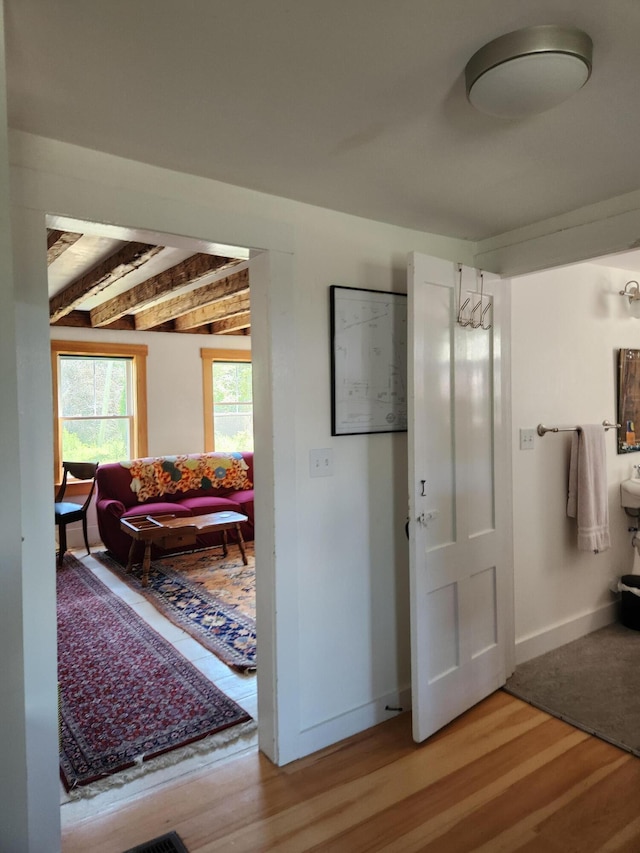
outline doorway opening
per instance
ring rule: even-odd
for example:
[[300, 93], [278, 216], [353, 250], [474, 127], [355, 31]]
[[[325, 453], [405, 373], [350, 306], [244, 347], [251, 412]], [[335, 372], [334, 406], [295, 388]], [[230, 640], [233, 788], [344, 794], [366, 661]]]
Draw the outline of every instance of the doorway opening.
[[[85, 344], [96, 353], [102, 347], [130, 341], [147, 349], [145, 397], [134, 402], [139, 422], [146, 425], [146, 440], [125, 446], [136, 447], [140, 455], [156, 457], [208, 452], [208, 423], [212, 422], [202, 354], [206, 347], [223, 347], [226, 353], [237, 353], [239, 363], [251, 358], [251, 327], [248, 249], [123, 228], [53, 216], [47, 217], [49, 288], [51, 312], [51, 337], [73, 349]], [[103, 409], [110, 396], [104, 390], [96, 396], [93, 382], [87, 412], [76, 399], [74, 412], [57, 412], [60, 428], [55, 431], [56, 465], [68, 454], [102, 455], [99, 462], [123, 461], [109, 456], [113, 443], [102, 440], [109, 414]], [[257, 679], [255, 674], [239, 676], [211, 655], [194, 658], [192, 639], [186, 637], [190, 661], [257, 720]], [[256, 734], [207, 755], [197, 755], [166, 770], [156, 784], [238, 751], [258, 747]], [[153, 776], [146, 776], [115, 793], [101, 795], [99, 799], [64, 803], [63, 811], [87, 816], [87, 810], [103, 808], [147, 788]], [[94, 502], [89, 517], [90, 545], [100, 548], [100, 536]], [[104, 580], [108, 571], [94, 556], [85, 557], [82, 550], [77, 555]], [[175, 624], [160, 624], [155, 610], [150, 618], [153, 625], [175, 637]], [[81, 497], [84, 485], [75, 482], [71, 491]], [[74, 540], [70, 529], [69, 544], [80, 547], [82, 538]], [[183, 636], [173, 643], [179, 649]], [[259, 425], [259, 409], [254, 415]]]
[[[632, 475], [637, 453], [628, 451], [620, 429], [602, 429], [606, 467], [606, 494], [610, 547], [597, 553], [578, 548], [577, 523], [567, 512], [568, 474], [575, 426], [620, 422], [618, 387], [620, 350], [638, 348], [640, 327], [623, 292], [627, 282], [640, 276], [640, 253], [635, 249], [512, 278], [512, 367], [514, 586], [516, 649], [516, 674], [531, 662], [563, 650], [563, 657], [570, 652], [570, 645], [619, 623], [619, 596], [616, 587], [620, 576], [639, 573], [640, 565], [620, 496], [620, 483]], [[605, 682], [595, 676], [595, 660], [584, 696], [593, 709], [597, 692]], [[533, 436], [532, 449], [521, 449], [520, 434], [529, 429]], [[569, 682], [560, 679], [552, 701], [560, 701]], [[561, 431], [538, 434], [537, 426], [559, 427]], [[563, 712], [579, 723], [579, 707]], [[611, 690], [603, 697], [603, 705], [611, 706]], [[553, 681], [547, 668], [545, 678], [549, 685]], [[618, 709], [618, 717], [625, 718], [624, 709]], [[598, 648], [605, 653], [604, 637]]]

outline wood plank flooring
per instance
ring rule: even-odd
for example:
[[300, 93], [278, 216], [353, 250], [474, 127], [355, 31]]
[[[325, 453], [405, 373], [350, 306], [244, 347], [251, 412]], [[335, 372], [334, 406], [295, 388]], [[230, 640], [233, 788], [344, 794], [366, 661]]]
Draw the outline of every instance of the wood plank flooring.
[[191, 853], [281, 851], [331, 851], [349, 853], [360, 851], [459, 853], [464, 852], [589, 853], [640, 852], [640, 760], [499, 690], [420, 746], [412, 740], [408, 713], [283, 768], [277, 768], [258, 753], [239, 757], [145, 795], [111, 813], [66, 828], [63, 835], [63, 853], [116, 853], [175, 829]]

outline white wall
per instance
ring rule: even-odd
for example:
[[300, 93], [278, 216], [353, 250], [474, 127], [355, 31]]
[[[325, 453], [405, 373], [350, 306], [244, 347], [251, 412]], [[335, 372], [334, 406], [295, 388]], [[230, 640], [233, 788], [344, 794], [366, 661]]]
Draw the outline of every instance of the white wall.
[[[14, 294], [5, 252], [0, 290], [0, 391], [2, 398], [0, 439], [6, 474], [12, 478], [11, 502], [0, 516], [3, 532], [3, 588], [0, 633], [4, 655], [0, 740], [6, 786], [0, 799], [0, 825], [26, 841], [6, 848], [53, 853], [58, 849], [55, 662], [55, 606], [51, 557], [52, 442], [45, 253], [45, 215], [49, 213], [270, 250], [254, 302], [260, 308], [252, 336], [254, 363], [266, 387], [261, 407], [265, 420], [256, 439], [274, 452], [259, 487], [276, 526], [263, 532], [266, 570], [258, 604], [261, 644], [273, 658], [258, 665], [272, 683], [260, 686], [260, 726], [268, 719], [281, 763], [377, 722], [409, 682], [407, 558], [403, 527], [406, 513], [406, 441], [404, 435], [330, 437], [328, 286], [332, 283], [404, 291], [407, 253], [414, 250], [473, 265], [471, 247], [463, 242], [380, 224], [14, 132], [12, 136], [12, 205], [17, 283]], [[553, 273], [557, 287], [533, 276], [513, 283], [514, 431], [541, 422], [598, 421], [615, 415], [613, 349], [636, 344], [633, 325], [616, 320], [622, 298], [604, 299], [585, 274], [578, 303], [560, 295], [560, 285], [576, 281], [566, 273]], [[514, 453], [517, 625], [522, 648], [528, 637], [545, 637], [555, 625], [578, 624], [581, 615], [606, 611], [608, 579], [630, 569], [630, 549], [623, 519], [615, 520], [613, 492], [629, 461], [614, 459], [613, 437], [609, 437], [614, 550], [598, 556], [574, 555], [564, 514], [566, 436], [546, 436], [533, 451]], [[560, 256], [588, 252], [592, 236], [564, 249], [564, 229], [552, 225], [554, 245], [538, 245], [535, 233], [514, 247], [477, 266], [503, 271], [539, 268]], [[333, 478], [309, 479], [308, 452], [313, 447], [333, 447], [335, 470]], [[607, 216], [602, 218], [600, 252], [619, 247]], [[263, 705], [277, 685], [278, 715]], [[173, 440], [168, 434], [157, 435], [159, 451]], [[627, 229], [637, 231], [638, 212]], [[568, 376], [561, 390], [556, 376]], [[0, 146], [0, 165], [7, 161]]]
[[[18, 227], [14, 248], [29, 280], [21, 280], [16, 302], [20, 304], [22, 288], [36, 303], [25, 320], [22, 345], [47, 374], [49, 330], [46, 319], [45, 214], [49, 213], [267, 250], [258, 258], [252, 336], [254, 366], [263, 390], [256, 436], [256, 474], [260, 519], [274, 519], [273, 529], [258, 529], [257, 553], [264, 571], [258, 586], [258, 621], [263, 657], [259, 658], [260, 744], [282, 764], [386, 718], [385, 704], [395, 705], [409, 685], [407, 547], [404, 532], [407, 505], [406, 438], [403, 434], [330, 437], [329, 287], [331, 283], [404, 292], [407, 253], [416, 250], [469, 264], [471, 248], [463, 242], [372, 222], [18, 133], [12, 135], [12, 193], [14, 220]], [[40, 414], [50, 411], [51, 400], [31, 397], [28, 375], [17, 377], [24, 394], [23, 424], [39, 418], [40, 440], [29, 447], [28, 474], [40, 469], [43, 483], [37, 494], [29, 489], [30, 512], [24, 523], [27, 532], [53, 531], [46, 472], [51, 471], [52, 424]], [[333, 447], [335, 472], [332, 478], [309, 478], [309, 449]], [[41, 576], [52, 579], [51, 566], [23, 558], [23, 569], [37, 584]], [[42, 630], [53, 648], [56, 604], [53, 595], [44, 600], [49, 615]], [[174, 446], [175, 438], [163, 429], [154, 438], [153, 452]], [[54, 720], [55, 691], [52, 687], [45, 709]], [[13, 310], [11, 294], [2, 293], [2, 310]], [[44, 797], [49, 805], [57, 799], [57, 786]], [[278, 715], [269, 707], [277, 690]], [[25, 210], [29, 212], [29, 224], [21, 223]]]
[[[0, 491], [0, 576], [2, 580], [0, 599], [0, 631], [3, 651], [0, 666], [0, 675], [3, 687], [0, 692], [1, 747], [4, 771], [0, 773], [0, 846], [8, 851], [26, 849], [27, 838], [33, 840], [33, 849], [44, 849], [45, 834], [37, 827], [40, 813], [44, 827], [56, 833], [58, 826], [52, 798], [48, 796], [43, 804], [44, 812], [28, 807], [40, 790], [38, 777], [31, 776], [34, 766], [30, 759], [36, 748], [44, 746], [40, 767], [46, 775], [44, 785], [52, 787], [52, 749], [55, 729], [53, 707], [48, 713], [49, 721], [28, 719], [28, 709], [41, 687], [27, 670], [31, 668], [24, 642], [24, 622], [29, 580], [22, 571], [23, 546], [22, 533], [22, 481], [23, 471], [20, 436], [21, 428], [17, 344], [19, 332], [14, 285], [16, 278], [12, 258], [11, 207], [9, 193], [9, 173], [5, 82], [4, 39], [0, 37], [0, 307], [0, 439], [0, 455], [5, 461], [3, 477], [6, 487]], [[54, 670], [55, 656], [44, 651], [45, 665]], [[47, 716], [47, 695], [38, 707]], [[3, 26], [3, 8], [0, 4], [0, 31]], [[46, 628], [50, 635], [53, 627], [50, 619]]]
[[[106, 329], [96, 329], [88, 333], [83, 328], [51, 327], [51, 338], [56, 340], [95, 341], [130, 344], [143, 344], [148, 347], [147, 374], [148, 453], [152, 456], [204, 452], [204, 420], [201, 348], [248, 350], [251, 346], [251, 339], [246, 336], [204, 336], [200, 334], [179, 334], [143, 332], [125, 332]], [[67, 532], [69, 548], [84, 547], [81, 522], [68, 526]], [[90, 544], [95, 544], [99, 538], [93, 500], [88, 515], [88, 534]], [[78, 503], [84, 502], [82, 496], [68, 498]]]
[[635, 454], [618, 456], [616, 430], [606, 432], [612, 549], [600, 554], [580, 552], [576, 546], [575, 520], [566, 517], [567, 481], [571, 433], [536, 435], [534, 450], [519, 450], [519, 429], [547, 425], [567, 425], [615, 420], [617, 413], [617, 349], [640, 346], [640, 320], [630, 319], [625, 300], [618, 294], [630, 276], [617, 269], [586, 263], [515, 278], [512, 284], [512, 380], [516, 659], [520, 663], [611, 621], [615, 616], [615, 602], [608, 588], [620, 575], [633, 571], [635, 552], [631, 546], [627, 520], [619, 500], [619, 482], [630, 475]]

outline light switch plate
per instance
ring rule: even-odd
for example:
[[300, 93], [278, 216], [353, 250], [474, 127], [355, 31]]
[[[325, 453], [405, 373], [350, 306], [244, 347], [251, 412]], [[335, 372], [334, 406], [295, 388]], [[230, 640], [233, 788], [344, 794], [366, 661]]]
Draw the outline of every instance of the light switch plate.
[[310, 477], [325, 477], [333, 475], [333, 452], [331, 448], [325, 448], [323, 449], [311, 449], [309, 454]]
[[534, 446], [536, 431], [535, 429], [520, 429], [520, 450], [530, 450], [534, 449]]

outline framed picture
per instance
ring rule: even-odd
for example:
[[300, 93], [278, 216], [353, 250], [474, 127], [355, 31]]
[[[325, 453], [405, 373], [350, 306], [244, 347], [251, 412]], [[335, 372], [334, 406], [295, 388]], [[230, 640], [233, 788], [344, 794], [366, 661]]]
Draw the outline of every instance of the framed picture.
[[618, 422], [620, 426], [618, 433], [618, 454], [640, 451], [640, 349], [619, 349], [618, 378]]
[[346, 435], [403, 431], [407, 430], [407, 295], [333, 285], [330, 289], [332, 411], [332, 435]]

